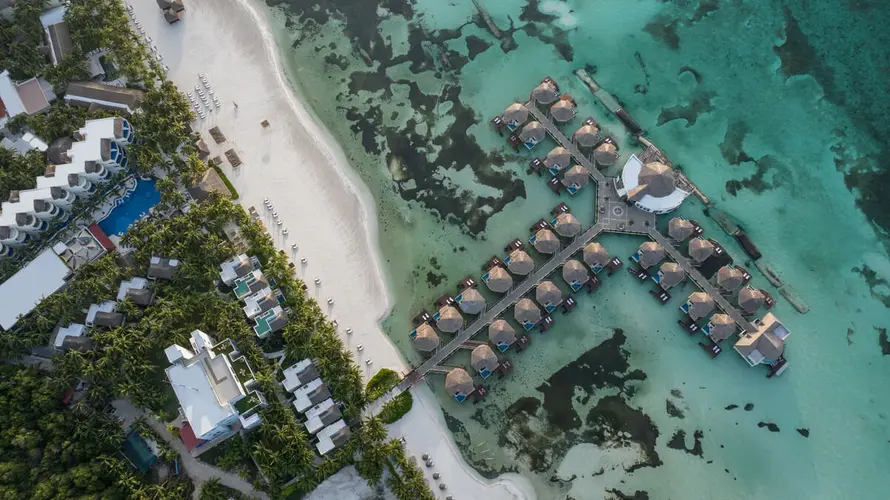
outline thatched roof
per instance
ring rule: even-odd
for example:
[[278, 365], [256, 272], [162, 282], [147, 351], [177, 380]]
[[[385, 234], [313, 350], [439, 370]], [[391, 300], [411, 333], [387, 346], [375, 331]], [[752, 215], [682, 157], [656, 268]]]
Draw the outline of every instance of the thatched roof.
[[520, 139], [526, 142], [531, 142], [529, 141], [538, 142], [543, 140], [546, 135], [546, 130], [540, 122], [532, 121], [523, 127], [519, 134]]
[[550, 111], [552, 118], [557, 122], [566, 122], [572, 119], [575, 115], [575, 108], [571, 101], [566, 99], [562, 99], [551, 106]]
[[561, 290], [551, 281], [543, 281], [537, 285], [535, 292], [536, 301], [543, 306], [552, 306], [561, 303], [563, 298]]
[[689, 242], [688, 251], [691, 258], [700, 263], [703, 262], [713, 255], [716, 249], [715, 245], [711, 241], [701, 238], [694, 238]]
[[207, 168], [201, 180], [198, 183], [186, 189], [194, 200], [203, 200], [209, 197], [211, 192], [216, 192], [226, 196], [231, 196], [230, 192], [220, 176], [214, 168]]
[[640, 254], [639, 264], [644, 268], [648, 268], [664, 259], [665, 252], [663, 247], [655, 241], [650, 241], [642, 244], [639, 248], [639, 256]]
[[583, 125], [574, 133], [573, 138], [579, 147], [591, 147], [595, 146], [598, 139], [598, 129], [592, 125]]
[[514, 124], [521, 124], [528, 120], [529, 113], [528, 109], [523, 105], [519, 103], [514, 103], [507, 108], [502, 116], [503, 122]]
[[547, 82], [543, 82], [531, 92], [531, 96], [533, 99], [542, 104], [550, 104], [558, 98], [558, 93], [555, 87], [551, 84]]
[[421, 351], [431, 351], [439, 347], [440, 339], [433, 327], [427, 323], [423, 323], [416, 328], [417, 334], [413, 340], [413, 344], [415, 348]]
[[586, 245], [583, 250], [583, 259], [586, 264], [592, 268], [596, 266], [604, 266], [609, 260], [609, 256], [605, 248], [598, 242], [594, 241]]
[[557, 146], [548, 153], [543, 162], [547, 168], [551, 168], [557, 165], [562, 168], [568, 167], [571, 161], [571, 154], [568, 150], [561, 146]]
[[537, 251], [546, 254], [550, 254], [554, 253], [559, 249], [560, 243], [556, 235], [548, 229], [541, 229], [535, 234], [536, 238], [533, 245]]
[[524, 276], [530, 273], [534, 269], [535, 264], [532, 258], [523, 250], [517, 249], [509, 254], [508, 269], [511, 273]]
[[526, 323], [537, 323], [541, 320], [542, 314], [540, 308], [530, 299], [524, 298], [518, 301], [514, 307], [514, 318], [519, 322], [523, 324]]
[[487, 370], [492, 373], [498, 367], [499, 363], [497, 356], [488, 345], [483, 344], [474, 349], [471, 354], [471, 366], [478, 371]]
[[444, 332], [451, 333], [457, 332], [463, 325], [463, 319], [459, 311], [454, 306], [446, 306], [439, 310], [439, 317], [436, 321], [436, 324], [439, 329]]
[[596, 148], [594, 152], [594, 159], [597, 164], [605, 166], [609, 166], [615, 163], [618, 159], [617, 148], [614, 144], [606, 142]]
[[503, 268], [499, 266], [496, 266], [489, 270], [489, 279], [487, 283], [488, 288], [494, 292], [499, 293], [504, 293], [512, 287], [513, 283], [512, 276]]
[[570, 259], [564, 265], [562, 271], [562, 275], [565, 281], [570, 284], [577, 283], [583, 283], [590, 277], [587, 268], [578, 260]]
[[683, 241], [692, 236], [695, 230], [695, 226], [688, 220], [681, 217], [673, 217], [668, 224], [668, 235], [673, 239], [677, 241]]
[[555, 228], [558, 235], [565, 237], [573, 237], [581, 232], [581, 224], [571, 213], [565, 212], [557, 216]]
[[498, 319], [489, 325], [488, 331], [489, 337], [489, 341], [496, 346], [505, 345], [512, 345], [516, 340], [515, 330], [508, 322], [502, 319]]
[[704, 317], [711, 313], [715, 308], [715, 304], [712, 298], [706, 292], [695, 292], [690, 295], [688, 300], [690, 303], [689, 314], [692, 319], [696, 320]]
[[459, 306], [460, 310], [468, 314], [478, 314], [484, 310], [486, 305], [486, 301], [480, 292], [474, 288], [467, 288], [460, 293], [461, 299]]
[[730, 316], [722, 313], [718, 313], [711, 316], [709, 320], [710, 330], [709, 336], [711, 337], [713, 341], [718, 343], [733, 335], [738, 330], [737, 326]]
[[646, 195], [652, 196], [658, 198], [667, 196], [674, 192], [676, 187], [674, 174], [671, 168], [661, 162], [655, 161], [644, 164], [641, 169], [638, 178], [639, 184], [628, 192], [628, 198], [634, 201], [638, 201]]
[[178, 13], [172, 9], [164, 9], [163, 14], [165, 19], [169, 24], [173, 24], [181, 20]]
[[677, 285], [685, 279], [685, 273], [681, 266], [674, 262], [664, 262], [659, 270], [660, 280], [659, 284], [666, 289]]
[[453, 368], [447, 375], [445, 381], [446, 390], [452, 397], [458, 394], [461, 394], [467, 396], [472, 393], [475, 389], [471, 376], [462, 368]]
[[718, 270], [717, 275], [717, 284], [723, 289], [728, 292], [736, 291], [744, 282], [744, 274], [736, 268], [725, 265]]
[[765, 295], [761, 290], [750, 287], [745, 287], [739, 292], [738, 301], [738, 306], [748, 313], [754, 313], [764, 305], [766, 299]]
[[580, 165], [575, 165], [565, 173], [562, 180], [562, 184], [568, 187], [573, 186], [582, 187], [587, 185], [590, 179], [590, 172], [584, 167]]

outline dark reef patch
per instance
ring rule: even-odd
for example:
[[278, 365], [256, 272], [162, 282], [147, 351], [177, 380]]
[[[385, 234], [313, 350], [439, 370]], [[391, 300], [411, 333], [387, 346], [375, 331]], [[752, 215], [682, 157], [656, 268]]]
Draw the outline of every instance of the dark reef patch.
[[699, 430], [694, 431], [693, 436], [694, 441], [692, 448], [686, 448], [686, 442], [685, 444], [686, 434], [684, 430], [677, 430], [667, 444], [668, 447], [673, 449], [685, 451], [687, 453], [694, 456], [703, 457], [703, 450], [702, 445], [703, 431]]
[[719, 146], [723, 158], [731, 165], [738, 165], [744, 162], [755, 161], [743, 149], [743, 143], [745, 138], [749, 131], [748, 125], [742, 121], [734, 121], [728, 124], [723, 141]]
[[663, 43], [672, 50], [679, 50], [680, 44], [680, 39], [677, 33], [678, 21], [677, 19], [662, 15], [660, 15], [644, 27], [644, 31], [649, 34], [655, 39]]
[[712, 101], [716, 96], [716, 92], [698, 89], [694, 92], [687, 103], [665, 108], [662, 108], [657, 120], [657, 125], [660, 126], [673, 120], [682, 119], [686, 121], [686, 127], [690, 127], [694, 125], [701, 114], [708, 113], [714, 109]]
[[699, 0], [699, 4], [691, 19], [691, 23], [695, 23], [703, 19], [719, 8], [719, 4], [718, 0]]
[[887, 328], [882, 328], [874, 327], [878, 334], [878, 342], [881, 349], [882, 355], [890, 355], [890, 340], [888, 337]]
[[470, 60], [474, 60], [476, 56], [486, 51], [492, 44], [487, 42], [479, 37], [472, 35], [468, 35], [465, 40], [468, 51], [468, 56]]
[[647, 492], [638, 490], [631, 494], [626, 494], [616, 489], [606, 489], [605, 491], [611, 495], [611, 498], [607, 497], [610, 500], [649, 500], [649, 496]]
[[746, 403], [744, 407], [744, 410], [747, 411], [752, 411], [754, 408], [754, 404], [752, 403]]
[[735, 404], [731, 404], [727, 406], [726, 405], [725, 410], [733, 410], [739, 407]]
[[525, 21], [550, 25], [559, 18], [554, 15], [541, 12], [539, 7], [540, 3], [540, 0], [527, 0], [526, 5], [522, 7], [519, 19], [521, 21]]
[[791, 9], [785, 6], [783, 12], [786, 21], [785, 32], [785, 41], [780, 45], [774, 46], [773, 50], [779, 57], [781, 61], [780, 72], [787, 78], [797, 75], [808, 74], [815, 78], [823, 88], [826, 94], [834, 97], [833, 102], [843, 103], [834, 99], [841, 98], [835, 88], [833, 70], [810, 42], [808, 37], [802, 30], [799, 22], [792, 13]]
[[660, 466], [662, 462], [656, 450], [656, 444], [659, 432], [651, 418], [639, 410], [630, 407], [621, 396], [608, 396], [598, 401], [595, 407], [590, 410], [586, 418], [586, 422], [592, 429], [584, 433], [584, 438], [598, 444], [606, 441], [605, 431], [608, 430], [612, 433], [623, 432], [630, 434], [632, 440], [640, 444], [646, 455], [646, 460], [627, 469], [628, 473], [643, 467], [655, 467]]
[[541, 407], [541, 401], [532, 397], [524, 397], [519, 399], [504, 411], [504, 419], [507, 424], [501, 430], [498, 441], [499, 447], [512, 446], [517, 448], [518, 454], [524, 456], [530, 469], [536, 472], [546, 472], [553, 464], [554, 456], [562, 456], [570, 446], [564, 433], [557, 429], [551, 428], [540, 429], [538, 424], [542, 420], [538, 414]]
[[852, 268], [852, 271], [859, 274], [865, 281], [870, 290], [871, 296], [877, 300], [884, 304], [884, 306], [890, 308], [890, 293], [882, 291], [890, 288], [890, 282], [877, 274], [874, 270], [865, 265], [860, 268], [856, 267]]
[[760, 428], [766, 427], [770, 432], [774, 432], [775, 433], [780, 432], [780, 428], [774, 423], [764, 422], [760, 421], [762, 422], [758, 422], [757, 426]]
[[682, 73], [688, 72], [692, 75], [695, 80], [697, 84], [701, 84], [703, 79], [701, 75], [698, 71], [693, 68], [689, 66], [682, 66], [678, 72], [678, 76], [684, 74]]
[[666, 411], [668, 415], [674, 418], [684, 419], [685, 417], [683, 411], [679, 408], [669, 399], [666, 402]]
[[[734, 180], [730, 180], [726, 182], [726, 191], [730, 194], [734, 196], [743, 189], [749, 189], [758, 194], [770, 189], [773, 189], [781, 185], [783, 177], [789, 171], [788, 167], [776, 157], [771, 155], [766, 155], [754, 161], [756, 171], [751, 175], [745, 178]], [[770, 171], [774, 173], [772, 183], [765, 178]]]
[[810, 434], [810, 433], [809, 429], [805, 428], [799, 428], [797, 429], [796, 429], [799, 434], [806, 438], [808, 438]]

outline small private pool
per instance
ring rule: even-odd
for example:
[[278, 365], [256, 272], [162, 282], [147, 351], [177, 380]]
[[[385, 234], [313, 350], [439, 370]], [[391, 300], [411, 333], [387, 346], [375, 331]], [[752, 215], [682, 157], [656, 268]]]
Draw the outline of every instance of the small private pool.
[[150, 212], [148, 211], [160, 201], [160, 194], [155, 185], [156, 179], [139, 179], [134, 190], [129, 192], [122, 198], [115, 202], [116, 206], [111, 211], [98, 225], [107, 236], [122, 236], [133, 223]]

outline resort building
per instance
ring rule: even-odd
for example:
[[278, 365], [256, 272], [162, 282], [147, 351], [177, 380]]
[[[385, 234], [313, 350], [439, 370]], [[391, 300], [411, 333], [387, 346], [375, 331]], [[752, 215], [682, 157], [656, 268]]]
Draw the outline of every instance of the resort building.
[[565, 212], [558, 215], [551, 223], [558, 235], [567, 238], [572, 238], [579, 234], [581, 230], [581, 225], [575, 216], [567, 212]]
[[745, 280], [744, 272], [735, 267], [725, 265], [719, 269], [716, 275], [716, 284], [722, 289], [724, 293], [731, 293], [735, 291], [744, 284]]
[[65, 327], [57, 326], [54, 333], [55, 337], [53, 343], [54, 349], [63, 350], [63, 346], [67, 338], [76, 338], [83, 337], [87, 331], [87, 329], [85, 325], [77, 323], [72, 323]]
[[179, 432], [187, 446], [194, 447], [224, 435], [232, 433], [237, 422], [245, 429], [255, 428], [262, 421], [259, 411], [266, 403], [263, 394], [255, 390], [254, 374], [249, 364], [230, 339], [216, 343], [204, 332], [195, 329], [190, 338], [191, 350], [175, 344], [164, 351], [171, 366], [166, 369], [167, 376], [174, 390], [186, 421]]
[[125, 318], [122, 313], [114, 312], [97, 311], [90, 325], [95, 327], [114, 328], [121, 327], [124, 323]]
[[35, 150], [42, 152], [47, 151], [48, 145], [40, 138], [30, 132], [26, 132], [18, 136], [11, 134], [0, 138], [0, 147], [1, 147], [19, 155], [23, 155]]
[[701, 264], [713, 255], [714, 255], [717, 249], [712, 241], [699, 237], [691, 239], [688, 245], [688, 251], [689, 255], [696, 264]]
[[245, 253], [234, 257], [227, 261], [223, 262], [220, 266], [221, 270], [220, 275], [222, 282], [229, 286], [234, 286], [236, 279], [243, 277], [255, 270], [256, 268], [252, 260]]
[[594, 149], [593, 157], [595, 165], [607, 167], [613, 165], [619, 159], [618, 150], [615, 144], [610, 141], [605, 141]]
[[473, 383], [472, 378], [463, 368], [452, 368], [446, 376], [445, 383], [446, 391], [460, 404], [475, 391], [475, 387]]
[[108, 322], [110, 314], [114, 313], [117, 307], [117, 302], [108, 300], [98, 304], [92, 304], [89, 306], [85, 321], [86, 326], [95, 326], [96, 318], [103, 318], [101, 322]]
[[687, 313], [692, 321], [696, 321], [707, 316], [713, 312], [715, 305], [714, 301], [706, 292], [694, 292], [689, 297], [687, 301], [680, 308], [683, 312]]
[[719, 343], [738, 332], [738, 327], [729, 315], [721, 313], [718, 313], [711, 316], [706, 326], [703, 327], [703, 332], [715, 343]]
[[242, 300], [249, 296], [269, 287], [269, 283], [265, 278], [261, 270], [256, 269], [235, 280], [233, 286], [234, 293], [237, 299]]
[[583, 125], [573, 134], [572, 139], [579, 148], [586, 148], [589, 152], [589, 148], [594, 148], [599, 141], [599, 130], [595, 125], [587, 123]]
[[256, 335], [261, 339], [282, 329], [287, 324], [288, 318], [287, 312], [280, 306], [276, 306], [255, 317], [255, 325], [253, 329]]
[[467, 314], [476, 315], [484, 311], [486, 307], [486, 301], [480, 292], [475, 288], [471, 287], [463, 290], [455, 299], [461, 311]]
[[512, 276], [501, 266], [495, 266], [482, 276], [482, 281], [485, 282], [490, 290], [496, 293], [505, 293], [512, 288], [513, 284]]
[[554, 233], [548, 229], [540, 229], [531, 237], [530, 242], [537, 251], [543, 254], [552, 254], [557, 252], [560, 247], [560, 241]]
[[458, 310], [452, 306], [445, 306], [432, 316], [436, 323], [436, 325], [440, 331], [448, 333], [454, 333], [464, 326], [463, 318]]
[[514, 130], [523, 124], [528, 120], [529, 112], [525, 106], [519, 103], [514, 103], [505, 110], [501, 118], [509, 130]]
[[44, 12], [40, 15], [40, 19], [50, 51], [50, 57], [53, 65], [56, 66], [72, 51], [72, 42], [69, 29], [64, 20], [67, 8], [64, 4]]
[[150, 260], [149, 268], [147, 274], [148, 279], [159, 279], [169, 281], [173, 279], [179, 268], [180, 262], [175, 259], [170, 259], [153, 256]]
[[139, 107], [145, 93], [139, 90], [86, 81], [69, 83], [64, 98], [68, 104], [92, 109], [97, 108], [113, 111], [121, 111], [131, 114]]
[[658, 243], [651, 240], [640, 245], [637, 251], [631, 257], [631, 259], [638, 263], [643, 269], [647, 269], [657, 264], [663, 260], [665, 256], [665, 249]]
[[549, 152], [543, 161], [546, 168], [554, 175], [560, 171], [569, 167], [571, 162], [571, 153], [563, 147], [557, 146]]
[[541, 282], [536, 286], [535, 293], [535, 299], [548, 313], [552, 311], [561, 304], [563, 300], [563, 296], [561, 290], [551, 281], [547, 280]]
[[51, 247], [43, 251], [34, 259], [0, 285], [0, 326], [4, 330], [9, 330], [18, 322], [19, 318], [28, 314], [45, 298], [65, 286], [68, 278], [71, 274], [71, 270]]
[[514, 306], [514, 319], [522, 325], [525, 330], [531, 330], [535, 325], [541, 321], [542, 317], [541, 311], [535, 303], [530, 298], [522, 298]]
[[319, 378], [318, 372], [312, 361], [308, 359], [303, 359], [297, 363], [283, 370], [284, 379], [281, 383], [287, 392], [292, 392], [301, 386]]
[[251, 320], [266, 311], [273, 308], [279, 304], [272, 291], [271, 287], [267, 286], [261, 290], [244, 298], [245, 305], [242, 309], [247, 318]]
[[675, 217], [670, 220], [668, 226], [668, 235], [674, 240], [678, 242], [684, 241], [692, 236], [695, 231], [695, 226], [688, 220], [682, 217]]
[[34, 78], [18, 83], [13, 81], [8, 71], [4, 70], [0, 74], [0, 128], [4, 128], [9, 119], [21, 114], [27, 114], [32, 115], [40, 113], [49, 109], [50, 103], [56, 99], [56, 95], [52, 92], [52, 85], [42, 78]]
[[649, 162], [644, 164], [636, 155], [632, 154], [624, 166], [620, 177], [615, 179], [615, 187], [618, 193], [624, 200], [643, 211], [659, 214], [668, 213], [679, 207], [690, 193], [680, 188], [677, 182], [677, 173], [667, 165], [658, 161]]
[[576, 108], [571, 98], [567, 95], [562, 95], [559, 100], [550, 107], [550, 115], [553, 120], [558, 123], [562, 123], [567, 122], [574, 118], [577, 112]]
[[562, 274], [563, 278], [571, 287], [575, 291], [579, 290], [583, 285], [589, 281], [590, 277], [587, 268], [578, 260], [570, 259], [562, 266]]
[[328, 398], [317, 405], [307, 410], [305, 414], [307, 418], [305, 426], [310, 435], [314, 435], [325, 427], [334, 423], [342, 418], [340, 408], [336, 405], [332, 399]]
[[440, 339], [434, 328], [426, 322], [419, 324], [409, 335], [415, 348], [423, 352], [428, 352], [433, 351], [440, 345]]
[[572, 167], [565, 173], [561, 182], [568, 190], [569, 194], [573, 195], [574, 194], [589, 183], [590, 177], [590, 172], [584, 167], [580, 165], [576, 165]]
[[523, 276], [527, 275], [533, 271], [535, 267], [535, 263], [528, 253], [521, 249], [517, 249], [512, 251], [504, 261], [507, 265], [509, 272], [515, 275]]
[[301, 413], [331, 397], [331, 394], [328, 388], [320, 378], [319, 378], [297, 388], [294, 392], [295, 399], [293, 403], [296, 410]]
[[471, 365], [479, 374], [484, 379], [486, 379], [498, 368], [499, 362], [495, 352], [487, 345], [483, 344], [475, 348], [471, 354]]
[[126, 299], [130, 299], [136, 304], [142, 306], [146, 306], [150, 305], [153, 299], [153, 293], [148, 287], [148, 279], [140, 277], [135, 277], [129, 280], [125, 280], [120, 283], [116, 299], [119, 301]]
[[748, 286], [746, 286], [740, 290], [738, 297], [738, 304], [744, 314], [753, 314], [763, 307], [766, 302], [766, 294], [761, 290]]
[[660, 269], [657, 274], [652, 277], [655, 282], [664, 290], [668, 290], [684, 281], [686, 276], [685, 272], [679, 264], [674, 262], [666, 262], [662, 264]]
[[588, 243], [583, 249], [583, 260], [590, 268], [595, 273], [599, 273], [610, 260], [608, 253], [604, 247], [599, 242], [595, 242]]
[[504, 352], [512, 346], [516, 341], [516, 337], [514, 328], [509, 323], [503, 319], [498, 319], [490, 324], [488, 330], [489, 342], [497, 348], [500, 352]]
[[532, 121], [524, 126], [520, 132], [519, 137], [527, 149], [531, 149], [546, 137], [546, 130], [542, 124], [537, 121]]
[[551, 81], [545, 80], [534, 89], [533, 90], [530, 95], [530, 100], [531, 100], [544, 105], [548, 105], [559, 99], [559, 91], [555, 84]]
[[324, 428], [317, 436], [318, 440], [316, 447], [320, 455], [324, 456], [332, 451], [341, 447], [347, 443], [351, 435], [350, 429], [342, 419]]
[[745, 360], [751, 367], [761, 364], [772, 366], [779, 362], [783, 355], [785, 345], [784, 341], [790, 335], [790, 331], [771, 313], [767, 313], [762, 319], [753, 321], [758, 331], [751, 333], [744, 333], [733, 347]]

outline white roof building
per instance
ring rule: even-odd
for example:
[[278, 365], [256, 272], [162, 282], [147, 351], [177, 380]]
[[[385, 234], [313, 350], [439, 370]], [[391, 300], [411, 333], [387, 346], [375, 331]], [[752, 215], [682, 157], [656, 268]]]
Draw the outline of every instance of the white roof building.
[[743, 333], [733, 347], [745, 360], [751, 367], [761, 364], [773, 365], [783, 356], [786, 338], [790, 335], [790, 331], [771, 313], [767, 313], [763, 318], [754, 322], [758, 330], [752, 333]]
[[18, 321], [19, 317], [29, 314], [43, 299], [52, 294], [64, 286], [71, 271], [51, 248], [47, 248], [32, 261], [0, 285], [0, 326], [5, 330], [12, 328]]
[[316, 379], [298, 388], [294, 393], [295, 399], [293, 404], [296, 410], [301, 413], [331, 397], [331, 395], [326, 385], [320, 379]]
[[107, 313], [111, 313], [116, 310], [117, 302], [108, 300], [103, 302], [99, 304], [92, 304], [88, 309], [87, 315], [85, 320], [86, 326], [91, 326], [94, 324], [97, 313], [102, 312]]
[[304, 359], [282, 371], [285, 377], [282, 384], [286, 391], [292, 392], [301, 386], [320, 377], [312, 361], [308, 359]]
[[663, 162], [653, 161], [645, 164], [633, 153], [628, 159], [623, 168], [620, 177], [616, 179], [615, 186], [619, 195], [643, 211], [659, 214], [667, 213], [679, 207], [690, 193], [680, 188], [677, 184], [677, 173]]
[[220, 277], [223, 282], [229, 286], [233, 285], [236, 279], [244, 276], [254, 270], [254, 266], [249, 258], [245, 253], [234, 257], [220, 264]]
[[248, 319], [252, 319], [263, 312], [272, 308], [278, 305], [278, 301], [274, 297], [270, 287], [267, 287], [247, 297], [244, 300], [245, 305], [243, 310]]
[[73, 323], [64, 328], [59, 328], [54, 342], [54, 347], [57, 349], [61, 349], [66, 337], [82, 337], [86, 331], [86, 326], [82, 324]]
[[345, 444], [348, 440], [351, 434], [350, 429], [346, 426], [345, 422], [341, 419], [325, 428], [318, 433], [318, 442], [316, 445], [318, 452], [323, 456]]
[[127, 295], [127, 291], [131, 289], [136, 290], [146, 289], [148, 286], [148, 280], [145, 278], [139, 277], [135, 277], [130, 280], [125, 280], [120, 283], [118, 292], [116, 298], [118, 300], [123, 300]]
[[332, 399], [329, 398], [307, 410], [305, 414], [307, 418], [305, 426], [310, 434], [315, 434], [328, 425], [332, 424], [342, 418], [341, 412]]

